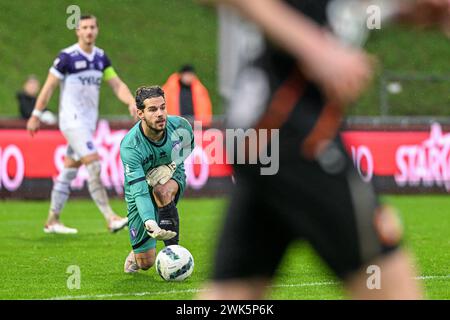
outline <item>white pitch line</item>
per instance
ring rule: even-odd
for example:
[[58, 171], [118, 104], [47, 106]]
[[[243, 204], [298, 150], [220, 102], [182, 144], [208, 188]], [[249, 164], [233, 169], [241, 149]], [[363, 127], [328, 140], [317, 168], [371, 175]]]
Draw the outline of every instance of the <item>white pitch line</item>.
[[[95, 299], [110, 298], [128, 296], [134, 296], [159, 295], [173, 294], [192, 293], [196, 293], [210, 291], [206, 289], [187, 289], [183, 290], [177, 290], [157, 291], [153, 291], [133, 293], [113, 293], [109, 294], [87, 295], [66, 296], [54, 297], [45, 300], [61, 300], [84, 299]], [[341, 282], [333, 281], [328, 281], [324, 282], [316, 282], [293, 284], [283, 284], [267, 286], [270, 288], [277, 288], [300, 287], [304, 287], [313, 286], [311, 287], [337, 285]], [[416, 280], [427, 280], [446, 279], [450, 279], [450, 275], [445, 275], [441, 276], [420, 276], [413, 278]]]
[[171, 294], [190, 293], [197, 293], [207, 291], [206, 289], [187, 289], [183, 290], [179, 290], [157, 291], [150, 292], [128, 293], [115, 293], [109, 294], [87, 295], [69, 296], [53, 297], [45, 300], [60, 300], [83, 299], [94, 299], [109, 298], [125, 296], [134, 296], [157, 295]]
[[296, 287], [317, 286], [338, 285], [341, 282], [333, 281], [330, 281], [326, 282], [313, 282], [309, 283], [291, 284], [286, 284], [272, 285], [266, 286], [269, 288], [277, 288]]
[[419, 276], [414, 278], [414, 279], [419, 280], [437, 279], [445, 279], [450, 278], [450, 275], [444, 275], [442, 276]]

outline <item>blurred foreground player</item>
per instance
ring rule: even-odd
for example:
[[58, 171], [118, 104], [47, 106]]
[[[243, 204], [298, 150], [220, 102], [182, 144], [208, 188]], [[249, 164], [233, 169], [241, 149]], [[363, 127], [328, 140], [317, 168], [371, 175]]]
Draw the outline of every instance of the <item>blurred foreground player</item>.
[[129, 232], [132, 249], [125, 261], [124, 272], [133, 273], [140, 269], [147, 270], [154, 264], [156, 255], [156, 240], [163, 240], [166, 246], [179, 244], [179, 218], [178, 211], [176, 206], [185, 189], [186, 181], [184, 161], [194, 149], [194, 138], [192, 128], [185, 118], [177, 116], [168, 116], [164, 92], [159, 86], [139, 87], [136, 93], [136, 101], [138, 116], [140, 120], [127, 134], [121, 142], [120, 153], [124, 168], [124, 186], [129, 222]]
[[[258, 35], [252, 27], [239, 28], [239, 21], [234, 27], [234, 37], [221, 34], [231, 43], [220, 48], [239, 50], [234, 67], [236, 71], [232, 89], [222, 92], [231, 92], [228, 117], [230, 128], [279, 129], [279, 172], [274, 175], [260, 175], [260, 165], [234, 165], [236, 184], [216, 252], [212, 281], [200, 298], [205, 299], [257, 299], [263, 297], [289, 244], [296, 239], [306, 239], [326, 263], [343, 282], [350, 296], [357, 299], [420, 299], [422, 295], [409, 257], [399, 246], [401, 239], [401, 226], [394, 210], [380, 203], [371, 185], [363, 182], [345, 151], [338, 133], [345, 107], [359, 96], [371, 77], [372, 69], [368, 56], [360, 49], [346, 45], [327, 29], [330, 25], [330, 13], [327, 8], [333, 1], [321, 0], [255, 1], [223, 0], [259, 26], [270, 41]], [[400, 4], [396, 9], [403, 20], [410, 20], [425, 25], [431, 22], [444, 22], [448, 12], [448, 0]], [[370, 265], [379, 266], [381, 273], [381, 289], [368, 290], [366, 269]], [[415, 5], [421, 6], [420, 15], [415, 14]]]
[[109, 231], [115, 232], [127, 226], [127, 218], [123, 218], [117, 215], [110, 206], [107, 192], [101, 181], [101, 165], [99, 155], [94, 144], [93, 135], [95, 130], [98, 117], [99, 91], [102, 80], [106, 81], [112, 88], [119, 100], [128, 105], [130, 114], [134, 117], [136, 110], [133, 97], [127, 86], [118, 76], [114, 70], [109, 59], [103, 50], [95, 46], [98, 30], [97, 19], [91, 15], [81, 17], [76, 32], [78, 39], [77, 43], [61, 51], [50, 69], [46, 82], [39, 95], [30, 119], [27, 123], [27, 128], [32, 136], [38, 131], [43, 111], [48, 103], [56, 87], [61, 86], [59, 113], [59, 127], [67, 142], [68, 147], [64, 162], [64, 167], [56, 179], [53, 186], [49, 213], [44, 232], [48, 233], [69, 234], [77, 233], [77, 229], [66, 227], [60, 220], [60, 214], [69, 197], [71, 181], [76, 177], [78, 169], [81, 165], [85, 165], [89, 175], [88, 184], [90, 195], [105, 218]]

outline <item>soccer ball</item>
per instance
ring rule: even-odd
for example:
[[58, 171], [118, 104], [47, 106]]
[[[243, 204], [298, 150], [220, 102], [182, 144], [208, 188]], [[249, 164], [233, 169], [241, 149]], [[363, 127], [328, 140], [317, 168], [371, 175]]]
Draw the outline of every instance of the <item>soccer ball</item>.
[[192, 254], [185, 248], [179, 245], [170, 245], [161, 250], [158, 254], [156, 258], [156, 269], [158, 273], [164, 280], [169, 281], [182, 281], [189, 277], [192, 273], [194, 269], [194, 260]]

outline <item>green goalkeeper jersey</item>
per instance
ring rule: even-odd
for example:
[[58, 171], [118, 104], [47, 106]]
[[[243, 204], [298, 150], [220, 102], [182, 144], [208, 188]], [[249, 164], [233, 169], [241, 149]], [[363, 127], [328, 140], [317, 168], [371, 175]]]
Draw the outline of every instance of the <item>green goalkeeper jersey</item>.
[[136, 123], [123, 139], [120, 146], [120, 155], [123, 163], [125, 179], [124, 183], [125, 199], [127, 203], [127, 209], [128, 213], [137, 212], [144, 223], [148, 219], [156, 220], [155, 207], [150, 197], [151, 187], [147, 184], [145, 176], [149, 170], [164, 164], [168, 164], [174, 161], [177, 167], [172, 177], [178, 184], [181, 194], [184, 190], [186, 178], [184, 167], [184, 161], [192, 151], [194, 147], [194, 137], [192, 128], [186, 119], [176, 116], [167, 116], [167, 120], [164, 137], [158, 142], [152, 141], [144, 135], [141, 122]]

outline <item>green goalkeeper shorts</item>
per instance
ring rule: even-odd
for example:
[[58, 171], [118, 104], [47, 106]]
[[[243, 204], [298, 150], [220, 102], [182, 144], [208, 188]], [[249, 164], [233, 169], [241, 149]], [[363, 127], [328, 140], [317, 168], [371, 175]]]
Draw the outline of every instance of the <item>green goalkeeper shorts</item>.
[[[152, 249], [156, 247], [156, 240], [152, 238], [148, 235], [143, 222], [138, 212], [137, 206], [133, 203], [128, 205], [128, 226], [131, 245], [134, 253], [142, 253]], [[176, 181], [178, 184], [179, 189], [175, 197], [174, 202], [177, 204], [184, 192], [185, 186], [185, 181], [174, 176], [172, 179]], [[151, 188], [150, 189], [150, 196], [152, 200], [153, 205], [155, 208], [155, 212], [157, 212], [157, 206], [155, 201], [153, 195]], [[159, 222], [158, 214], [156, 214], [157, 221]]]

